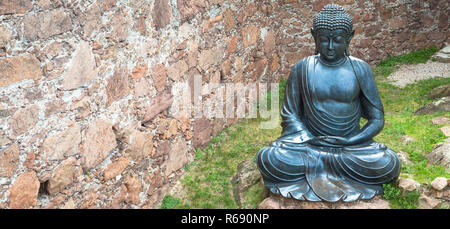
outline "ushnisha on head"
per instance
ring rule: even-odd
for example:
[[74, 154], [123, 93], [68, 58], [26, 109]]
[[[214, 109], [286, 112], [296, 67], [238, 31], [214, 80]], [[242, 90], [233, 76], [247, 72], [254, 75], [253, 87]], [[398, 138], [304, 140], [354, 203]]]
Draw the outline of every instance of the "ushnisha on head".
[[349, 55], [348, 46], [352, 38], [354, 33], [351, 16], [340, 6], [335, 4], [328, 4], [314, 17], [311, 32], [315, 40], [316, 46], [315, 54], [320, 53], [324, 61], [331, 62], [337, 62], [344, 57]]

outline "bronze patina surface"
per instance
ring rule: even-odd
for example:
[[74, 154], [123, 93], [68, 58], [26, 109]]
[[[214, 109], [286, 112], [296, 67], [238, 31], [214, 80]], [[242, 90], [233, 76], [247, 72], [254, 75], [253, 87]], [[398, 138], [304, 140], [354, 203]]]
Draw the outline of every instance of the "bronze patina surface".
[[[340, 200], [348, 202], [360, 199], [369, 199], [383, 192], [382, 184], [389, 183], [397, 179], [401, 168], [400, 161], [394, 152], [383, 144], [374, 141], [373, 138], [384, 128], [384, 111], [371, 68], [366, 62], [349, 55], [348, 47], [354, 33], [351, 18], [340, 5], [330, 4], [323, 8], [321, 12], [314, 17], [312, 32], [316, 45], [315, 55], [304, 58], [294, 65], [287, 81], [281, 114], [282, 118], [282, 133], [279, 138], [257, 153], [257, 165], [263, 177], [265, 186], [272, 192], [290, 198], [301, 200], [335, 202]], [[360, 118], [367, 118], [367, 123], [360, 128]]]

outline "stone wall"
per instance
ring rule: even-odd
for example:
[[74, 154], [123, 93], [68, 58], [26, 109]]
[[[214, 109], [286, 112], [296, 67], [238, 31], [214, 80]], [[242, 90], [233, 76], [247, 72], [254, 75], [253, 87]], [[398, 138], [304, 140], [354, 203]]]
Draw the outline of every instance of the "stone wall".
[[[0, 8], [0, 208], [156, 208], [169, 187], [184, 171], [185, 164], [193, 160], [195, 148], [205, 146], [213, 135], [237, 120], [176, 115], [179, 97], [173, 95], [175, 82], [192, 81], [196, 75], [200, 75], [203, 83], [231, 83], [278, 82], [300, 58], [313, 54], [313, 41], [309, 32], [312, 18], [328, 1], [299, 1], [172, 0], [1, 0]], [[335, 2], [343, 5], [354, 18], [356, 33], [351, 53], [373, 64], [388, 55], [395, 55], [432, 45], [440, 47], [448, 40], [448, 1], [361, 1], [341, 0]]]

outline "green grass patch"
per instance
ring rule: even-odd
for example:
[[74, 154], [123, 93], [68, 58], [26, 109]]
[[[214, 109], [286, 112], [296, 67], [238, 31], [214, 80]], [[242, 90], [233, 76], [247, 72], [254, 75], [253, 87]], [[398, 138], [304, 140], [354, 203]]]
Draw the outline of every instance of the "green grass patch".
[[399, 188], [390, 184], [384, 184], [383, 186], [384, 190], [383, 197], [389, 201], [390, 205], [391, 208], [396, 209], [417, 209], [418, 205], [418, 200], [420, 195], [419, 191], [407, 192], [403, 194]]
[[174, 209], [177, 205], [181, 203], [180, 199], [174, 197], [170, 195], [166, 195], [163, 200], [161, 205], [161, 209]]
[[[190, 170], [181, 181], [187, 193], [183, 202], [176, 206], [178, 208], [187, 209], [198, 208], [206, 209], [213, 208], [219, 208], [234, 209], [239, 208], [233, 197], [231, 179], [234, 175], [238, 164], [244, 160], [251, 157], [255, 157], [257, 152], [279, 136], [281, 132], [281, 127], [262, 131], [260, 127], [262, 119], [245, 119], [227, 128], [216, 137], [212, 139], [209, 145], [203, 149], [197, 149], [195, 162], [191, 163]], [[258, 198], [260, 190], [252, 189], [249, 192], [250, 205], [255, 206], [259, 200]]]
[[[450, 114], [446, 113], [414, 116], [414, 111], [433, 100], [426, 96], [430, 90], [438, 86], [450, 83], [450, 78], [438, 78], [425, 80], [400, 88], [387, 83], [386, 77], [402, 64], [425, 63], [437, 49], [432, 47], [396, 57], [390, 57], [383, 61], [374, 70], [379, 91], [385, 110], [385, 127], [375, 140], [386, 145], [396, 152], [402, 151], [407, 153], [412, 163], [408, 165], [402, 165], [401, 177], [411, 177], [419, 182], [430, 182], [437, 176], [450, 177], [450, 173], [441, 166], [435, 165], [428, 165], [426, 157], [436, 143], [443, 142], [445, 137], [439, 129], [443, 125], [432, 125], [431, 119], [438, 116], [445, 116], [450, 118]], [[196, 150], [194, 162], [186, 166], [187, 172], [181, 181], [187, 194], [181, 200], [167, 195], [163, 202], [162, 208], [220, 208], [233, 209], [239, 207], [233, 197], [231, 179], [234, 175], [238, 164], [246, 159], [255, 157], [258, 151], [280, 136], [281, 132], [281, 125], [274, 129], [261, 129], [261, 123], [266, 120], [259, 118], [253, 119], [244, 119], [225, 129], [211, 140], [209, 145], [205, 148]], [[390, 184], [385, 186], [384, 198], [388, 199], [393, 208], [417, 208], [417, 193], [402, 194], [395, 185]], [[244, 205], [256, 207], [263, 198], [263, 187], [256, 186], [246, 192], [247, 201]], [[280, 106], [282, 106], [286, 79], [280, 81], [279, 90]], [[405, 143], [401, 140], [404, 135], [414, 138], [413, 142]], [[266, 98], [270, 106], [270, 92]], [[362, 125], [366, 122], [362, 120]]]

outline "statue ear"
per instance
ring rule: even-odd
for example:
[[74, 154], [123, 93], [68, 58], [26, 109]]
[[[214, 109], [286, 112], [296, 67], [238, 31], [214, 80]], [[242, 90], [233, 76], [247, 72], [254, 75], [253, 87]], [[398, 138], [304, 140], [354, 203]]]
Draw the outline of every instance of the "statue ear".
[[349, 47], [351, 39], [352, 39], [355, 32], [355, 30], [352, 30], [351, 33], [348, 38], [347, 45], [345, 52], [346, 55], [349, 56], [350, 56]]
[[317, 33], [312, 27], [311, 29], [311, 33], [314, 39], [315, 43], [315, 49], [314, 53], [316, 56], [319, 52], [318, 46], [318, 42], [316, 38]]
[[354, 35], [355, 31], [356, 30], [352, 30], [350, 34], [349, 35], [348, 40], [348, 44], [350, 44], [350, 42]]

